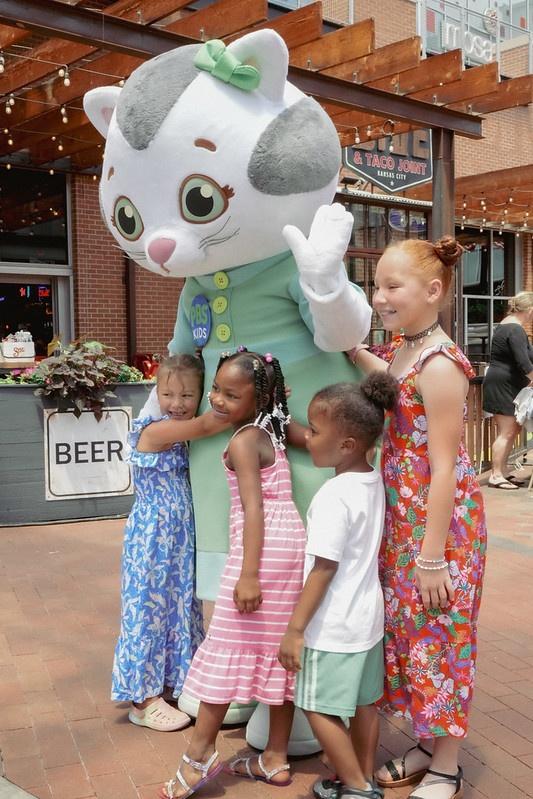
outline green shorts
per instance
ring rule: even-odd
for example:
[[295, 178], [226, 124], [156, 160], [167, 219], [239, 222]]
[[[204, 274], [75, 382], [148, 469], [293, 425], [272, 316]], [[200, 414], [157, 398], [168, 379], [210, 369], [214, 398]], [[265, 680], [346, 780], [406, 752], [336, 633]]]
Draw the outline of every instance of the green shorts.
[[302, 669], [297, 675], [294, 704], [301, 709], [345, 718], [354, 716], [357, 707], [375, 703], [383, 695], [384, 679], [384, 662], [383, 641], [381, 640], [370, 650], [364, 652], [350, 653], [327, 652], [304, 647], [302, 661]]

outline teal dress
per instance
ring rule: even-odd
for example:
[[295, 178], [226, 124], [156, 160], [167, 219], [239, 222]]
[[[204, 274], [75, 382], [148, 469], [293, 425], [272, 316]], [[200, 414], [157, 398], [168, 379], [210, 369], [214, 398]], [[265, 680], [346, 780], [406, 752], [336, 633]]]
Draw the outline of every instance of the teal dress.
[[[195, 297], [201, 295], [207, 299], [211, 308], [211, 331], [203, 350], [206, 372], [204, 397], [200, 410], [205, 411], [208, 406], [206, 394], [212, 383], [220, 355], [224, 351], [233, 351], [240, 345], [263, 354], [270, 352], [279, 359], [287, 385], [291, 387], [290, 409], [294, 418], [303, 424], [307, 424], [307, 407], [315, 392], [329, 384], [357, 379], [357, 372], [341, 352], [322, 352], [314, 343], [312, 316], [300, 285], [298, 271], [292, 254], [286, 252], [265, 260], [186, 280], [180, 299], [174, 336], [168, 347], [171, 353], [194, 352], [196, 345], [192, 330], [199, 315], [193, 311]], [[228, 549], [229, 495], [221, 462], [221, 456], [230, 434], [222, 435], [190, 443], [190, 468], [196, 528], [197, 570], [197, 592], [202, 599], [215, 600]], [[311, 499], [323, 482], [333, 475], [333, 470], [315, 468], [307, 452], [289, 447], [288, 452], [295, 502], [304, 520]]]

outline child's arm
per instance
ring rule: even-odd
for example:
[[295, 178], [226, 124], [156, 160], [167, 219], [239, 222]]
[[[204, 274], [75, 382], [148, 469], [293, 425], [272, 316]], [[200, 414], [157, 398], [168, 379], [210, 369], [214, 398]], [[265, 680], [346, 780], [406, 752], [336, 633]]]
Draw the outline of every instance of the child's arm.
[[360, 368], [363, 372], [368, 373], [372, 371], [386, 371], [388, 367], [387, 362], [370, 351], [367, 345], [358, 345], [346, 353], [347, 357], [352, 363]]
[[300, 423], [291, 419], [291, 421], [286, 429], [287, 441], [290, 445], [299, 448], [306, 448], [306, 440], [305, 436], [308, 428]]
[[[417, 388], [423, 399], [427, 420], [428, 451], [431, 477], [427, 503], [427, 516], [425, 533], [420, 554], [423, 559], [437, 560], [443, 558], [453, 512], [457, 480], [456, 462], [464, 426], [463, 417], [465, 397], [468, 390], [468, 381], [458, 365], [446, 357], [436, 356], [427, 361], [417, 378]], [[425, 570], [416, 568], [416, 579], [425, 609], [445, 606], [453, 601], [454, 591], [448, 568], [436, 570]]]
[[338, 569], [338, 562], [321, 557], [315, 556], [315, 561], [312, 569], [308, 575], [300, 596], [280, 645], [278, 656], [279, 661], [287, 671], [295, 672], [301, 670], [301, 655], [304, 639], [304, 631], [322, 602], [330, 583]]
[[171, 419], [152, 422], [141, 433], [137, 447], [139, 452], [159, 452], [170, 449], [176, 443], [206, 437], [219, 433], [228, 428], [230, 424], [222, 423], [216, 419], [211, 410], [193, 419], [183, 421]]
[[264, 537], [264, 519], [260, 469], [261, 469], [259, 438], [263, 433], [255, 428], [248, 428], [232, 440], [228, 453], [231, 460], [231, 465], [236, 474], [241, 502], [244, 514], [243, 545], [243, 560], [240, 577], [235, 585], [233, 599], [240, 613], [250, 613], [256, 611], [262, 601], [261, 590], [259, 579], [259, 569]]

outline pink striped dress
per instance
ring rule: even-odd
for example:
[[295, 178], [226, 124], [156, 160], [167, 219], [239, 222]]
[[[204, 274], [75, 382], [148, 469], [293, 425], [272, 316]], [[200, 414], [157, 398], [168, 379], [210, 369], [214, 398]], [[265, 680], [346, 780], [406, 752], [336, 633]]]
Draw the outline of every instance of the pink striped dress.
[[244, 703], [254, 699], [270, 705], [279, 705], [294, 698], [294, 674], [287, 673], [277, 660], [278, 648], [302, 588], [306, 536], [304, 527], [292, 498], [290, 470], [284, 450], [271, 433], [266, 432], [271, 438], [275, 452], [275, 462], [261, 470], [261, 481], [264, 510], [264, 539], [259, 575], [263, 602], [255, 612], [240, 614], [233, 600], [234, 587], [240, 576], [243, 556], [243, 532], [244, 516], [239, 494], [236, 474], [224, 464], [231, 494], [230, 527], [230, 551], [221, 580], [220, 589], [207, 635], [194, 657], [182, 690], [206, 703], [221, 704], [235, 701]]

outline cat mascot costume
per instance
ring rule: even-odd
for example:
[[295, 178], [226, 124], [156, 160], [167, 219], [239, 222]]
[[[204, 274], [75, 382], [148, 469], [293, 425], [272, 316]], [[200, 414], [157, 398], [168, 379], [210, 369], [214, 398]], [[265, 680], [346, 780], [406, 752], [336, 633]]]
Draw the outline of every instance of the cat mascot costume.
[[[131, 74], [124, 87], [102, 87], [88, 92], [83, 103], [89, 119], [107, 139], [100, 186], [101, 211], [112, 234], [131, 259], [158, 275], [186, 279], [180, 299], [170, 354], [189, 352], [202, 345], [209, 389], [220, 354], [244, 344], [250, 350], [276, 355], [292, 392], [290, 403], [294, 417], [305, 423], [307, 406], [316, 390], [330, 383], [354, 379], [354, 370], [342, 353], [367, 337], [371, 313], [363, 293], [348, 281], [342, 261], [352, 230], [352, 217], [339, 204], [329, 205], [336, 191], [340, 162], [340, 147], [335, 127], [319, 105], [287, 81], [288, 52], [284, 41], [271, 29], [249, 33], [227, 46], [217, 40], [181, 47], [145, 62]], [[190, 444], [190, 463], [197, 534], [197, 588], [200, 598], [215, 599], [228, 545], [229, 494], [221, 462], [224, 440], [221, 436]], [[314, 468], [306, 452], [290, 451], [294, 496], [304, 519], [310, 498], [329, 474]]]

